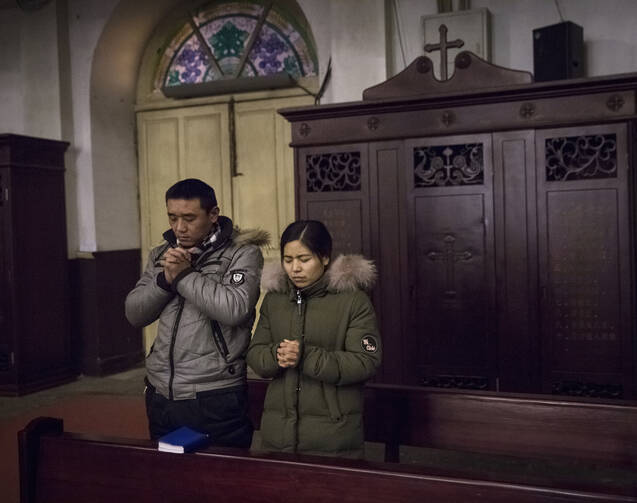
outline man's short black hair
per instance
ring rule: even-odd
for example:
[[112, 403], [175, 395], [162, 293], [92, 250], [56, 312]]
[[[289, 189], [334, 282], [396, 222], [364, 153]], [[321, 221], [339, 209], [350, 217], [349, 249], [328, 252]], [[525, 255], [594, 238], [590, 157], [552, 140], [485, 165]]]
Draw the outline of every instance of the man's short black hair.
[[170, 187], [166, 192], [165, 196], [166, 202], [170, 199], [183, 199], [188, 200], [199, 199], [201, 207], [208, 213], [217, 205], [216, 195], [213, 188], [199, 179], [190, 178], [179, 181]]

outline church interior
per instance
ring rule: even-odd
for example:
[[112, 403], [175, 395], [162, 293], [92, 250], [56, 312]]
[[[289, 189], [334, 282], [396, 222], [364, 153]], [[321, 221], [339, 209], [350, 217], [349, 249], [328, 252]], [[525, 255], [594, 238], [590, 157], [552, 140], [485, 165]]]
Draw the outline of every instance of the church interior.
[[[7, 502], [70, 501], [67, 494], [79, 494], [83, 501], [140, 500], [183, 501], [184, 493], [201, 501], [289, 501], [275, 487], [280, 479], [297, 501], [637, 501], [637, 177], [637, 3], [632, 0], [119, 0], [0, 0], [0, 446], [0, 499]], [[334, 252], [360, 254], [375, 262], [379, 279], [370, 293], [383, 341], [383, 366], [365, 388], [365, 460], [350, 463], [210, 449], [209, 456], [164, 456], [149, 445], [144, 406], [144, 363], [158, 327], [133, 328], [124, 317], [124, 300], [168, 226], [164, 190], [182, 178], [200, 178], [214, 187], [221, 212], [242, 228], [263, 228], [273, 239], [264, 259], [279, 260], [278, 238], [289, 223], [299, 218], [323, 221], [334, 238]], [[266, 384], [248, 370], [252, 419], [258, 426]], [[192, 493], [162, 477], [166, 470], [187, 472]], [[239, 475], [254, 474], [247, 485]]]

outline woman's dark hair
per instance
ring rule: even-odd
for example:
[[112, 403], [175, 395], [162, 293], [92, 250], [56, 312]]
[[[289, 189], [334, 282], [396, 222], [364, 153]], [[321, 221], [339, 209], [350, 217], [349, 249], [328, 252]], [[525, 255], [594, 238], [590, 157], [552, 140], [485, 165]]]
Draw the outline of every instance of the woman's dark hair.
[[299, 220], [289, 224], [282, 234], [280, 244], [281, 261], [283, 260], [284, 248], [287, 243], [298, 240], [313, 253], [321, 258], [331, 258], [332, 246], [332, 239], [330, 233], [322, 222], [313, 220]]
[[179, 181], [170, 187], [166, 192], [165, 196], [166, 202], [170, 199], [183, 199], [188, 200], [199, 199], [201, 208], [208, 213], [217, 205], [216, 195], [213, 188], [199, 179], [190, 178]]

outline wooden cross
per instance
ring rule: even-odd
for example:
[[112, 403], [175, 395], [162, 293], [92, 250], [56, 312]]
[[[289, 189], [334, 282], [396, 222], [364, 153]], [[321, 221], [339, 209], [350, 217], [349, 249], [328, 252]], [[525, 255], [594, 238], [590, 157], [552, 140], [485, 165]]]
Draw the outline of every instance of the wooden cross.
[[448, 56], [446, 51], [451, 48], [459, 48], [464, 45], [464, 41], [460, 39], [447, 42], [447, 32], [448, 30], [445, 24], [441, 24], [439, 28], [440, 38], [440, 42], [436, 44], [425, 44], [424, 49], [427, 52], [431, 52], [437, 50], [441, 50], [440, 60], [441, 80], [447, 80], [447, 69], [448, 64], [447, 61]]
[[455, 237], [451, 235], [446, 235], [443, 240], [444, 242], [444, 251], [431, 251], [427, 253], [427, 257], [433, 261], [442, 261], [446, 267], [446, 275], [445, 296], [455, 296], [455, 262], [464, 261], [469, 261], [472, 257], [472, 253], [468, 251], [464, 251], [458, 252], [453, 249], [456, 241]]

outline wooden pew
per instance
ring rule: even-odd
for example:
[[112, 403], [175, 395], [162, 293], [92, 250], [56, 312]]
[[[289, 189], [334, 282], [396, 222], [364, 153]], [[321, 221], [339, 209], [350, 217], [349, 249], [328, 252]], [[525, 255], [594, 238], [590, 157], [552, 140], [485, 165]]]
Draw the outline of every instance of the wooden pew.
[[588, 400], [540, 395], [461, 391], [377, 384], [368, 384], [366, 388], [365, 407], [366, 440], [385, 443], [385, 461], [399, 461], [399, 445], [406, 445], [441, 449], [548, 459], [575, 459], [588, 462], [637, 469], [637, 403], [614, 400]]
[[[614, 400], [593, 400], [539, 395], [450, 390], [369, 383], [365, 390], [365, 440], [372, 442], [379, 442], [385, 444], [385, 462], [400, 462], [399, 445], [480, 453], [547, 459], [563, 458], [637, 469], [637, 403]], [[255, 425], [259, 425], [268, 380], [249, 380], [249, 393], [252, 418]]]
[[569, 502], [636, 502], [637, 497], [571, 490], [559, 487], [538, 486], [462, 478], [434, 472], [425, 472], [413, 466], [279, 454], [258, 454], [243, 450], [210, 448], [193, 454], [175, 454], [158, 452], [156, 442], [98, 437], [63, 432], [61, 420], [41, 418], [33, 421], [18, 433], [19, 444], [22, 503], [108, 502], [165, 503], [195, 501], [199, 503], [248, 502], [351, 502], [355, 503], [432, 502], [500, 502], [504, 503]]

